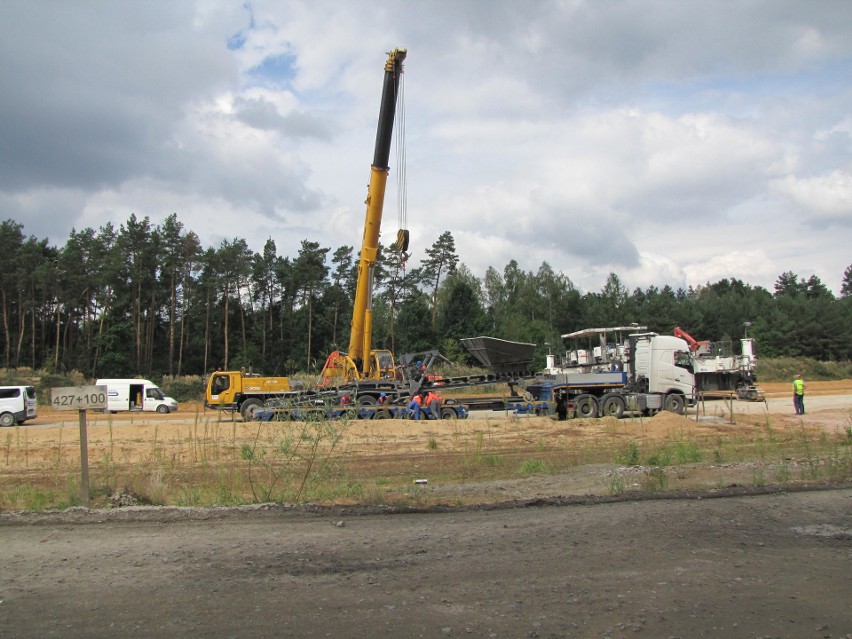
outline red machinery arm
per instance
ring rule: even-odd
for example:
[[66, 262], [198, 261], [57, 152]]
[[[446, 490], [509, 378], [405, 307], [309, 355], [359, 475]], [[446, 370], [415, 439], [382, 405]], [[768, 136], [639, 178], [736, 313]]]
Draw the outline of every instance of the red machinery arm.
[[699, 345], [698, 341], [693, 338], [690, 334], [683, 330], [679, 327], [675, 327], [673, 332], [674, 336], [684, 339], [688, 344], [691, 351], [694, 351], [698, 349]]

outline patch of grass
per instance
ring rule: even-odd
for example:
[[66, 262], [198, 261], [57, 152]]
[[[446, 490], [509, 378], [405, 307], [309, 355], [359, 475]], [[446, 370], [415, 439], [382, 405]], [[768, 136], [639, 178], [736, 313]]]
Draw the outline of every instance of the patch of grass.
[[665, 491], [668, 485], [668, 479], [665, 470], [657, 465], [645, 471], [640, 478], [640, 485], [642, 490], [646, 492], [658, 492]]
[[840, 482], [848, 480], [852, 477], [852, 453], [847, 446], [835, 445], [831, 453], [826, 457], [825, 466], [826, 475], [830, 482]]
[[386, 493], [380, 489], [379, 485], [373, 483], [362, 489], [360, 497], [360, 503], [367, 505], [382, 505], [387, 503]]
[[616, 459], [619, 464], [632, 466], [639, 465], [640, 461], [640, 457], [638, 444], [634, 441], [629, 441], [625, 449]]
[[806, 462], [808, 475], [810, 479], [817, 479], [819, 476], [819, 461], [814, 455], [812, 451], [812, 445], [810, 436], [805, 428], [803, 423], [800, 423], [800, 429], [798, 433], [801, 447]]
[[693, 441], [678, 441], [675, 446], [674, 451], [674, 455], [676, 462], [680, 464], [697, 463], [701, 461], [703, 456], [697, 442]]
[[647, 460], [647, 464], [654, 467], [664, 467], [672, 465], [674, 457], [672, 449], [668, 447], [664, 447], [657, 450], [650, 455]]
[[626, 486], [624, 477], [616, 474], [611, 476], [609, 480], [609, 494], [613, 496], [617, 496], [622, 494], [626, 491]]
[[782, 484], [787, 484], [790, 480], [790, 469], [789, 464], [786, 460], [782, 460], [778, 466], [775, 473], [776, 481]]
[[527, 460], [522, 463], [519, 469], [520, 474], [525, 475], [530, 475], [543, 473], [547, 471], [548, 467], [544, 461], [535, 459], [533, 460]]
[[3, 510], [32, 510], [36, 511], [43, 510], [55, 507], [59, 500], [59, 495], [55, 490], [32, 484], [18, 484], [11, 490], [4, 492], [0, 497], [0, 504]]
[[[643, 436], [644, 428], [629, 429], [602, 423], [599, 437], [578, 439], [567, 437], [552, 440], [542, 434], [528, 435], [517, 420], [489, 423], [486, 432], [470, 430], [463, 420], [452, 424], [450, 436], [424, 431], [414, 454], [401, 461], [394, 456], [358, 457], [348, 454], [345, 436], [336, 443], [330, 429], [342, 429], [348, 422], [319, 423], [279, 422], [257, 425], [220, 419], [221, 412], [214, 419], [191, 420], [176, 431], [163, 423], [127, 440], [113, 433], [111, 416], [99, 417], [104, 428], [90, 444], [90, 505], [108, 504], [110, 495], [123, 486], [148, 503], [193, 506], [230, 505], [261, 501], [371, 503], [410, 503], [440, 499], [437, 486], [469, 480], [482, 481], [560, 472], [590, 464], [651, 465], [641, 479], [617, 475], [599, 479], [598, 491], [619, 494], [641, 480], [643, 490], [662, 491], [694, 471], [686, 465], [707, 461], [720, 467], [718, 485], [726, 485], [741, 462], [760, 462], [749, 479], [755, 485], [819, 479], [840, 482], [852, 479], [852, 417], [833, 432], [810, 430], [800, 423], [793, 431], [773, 426], [769, 419], [718, 434], [705, 435], [686, 429], [662, 441]], [[71, 428], [55, 430], [51, 441], [34, 446], [34, 432], [25, 428], [6, 429], [0, 439], [0, 463], [6, 472], [0, 479], [0, 510], [31, 510], [79, 505], [79, 457]], [[410, 486], [413, 471], [431, 480], [427, 490]]]
[[497, 454], [486, 454], [482, 456], [482, 461], [484, 465], [491, 467], [497, 467], [502, 465], [503, 461], [501, 456]]

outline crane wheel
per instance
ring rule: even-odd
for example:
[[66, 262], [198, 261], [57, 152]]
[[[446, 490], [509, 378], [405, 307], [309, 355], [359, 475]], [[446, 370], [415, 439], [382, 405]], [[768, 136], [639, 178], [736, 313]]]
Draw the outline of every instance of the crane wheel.
[[253, 421], [255, 411], [262, 407], [262, 402], [258, 399], [252, 398], [244, 401], [240, 408], [240, 412], [244, 421]]

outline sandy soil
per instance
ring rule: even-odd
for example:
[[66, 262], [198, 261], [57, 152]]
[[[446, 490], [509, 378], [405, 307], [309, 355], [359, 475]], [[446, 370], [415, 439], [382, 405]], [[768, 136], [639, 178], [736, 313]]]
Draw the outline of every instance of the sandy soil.
[[[131, 507], [102, 510], [79, 508], [56, 512], [0, 513], [0, 637], [401, 637], [692, 637], [851, 638], [852, 487], [790, 483], [775, 488], [737, 479], [755, 471], [737, 464], [702, 464], [693, 470], [673, 469], [668, 493], [641, 491], [642, 468], [581, 463], [564, 472], [496, 482], [475, 476], [467, 483], [433, 481], [413, 487], [442, 506], [292, 506], [269, 504], [232, 508]], [[406, 482], [470, 455], [472, 446], [483, 445], [506, 459], [526, 459], [545, 450], [582, 451], [633, 440], [646, 445], [688, 431], [691, 437], [740, 439], [769, 424], [778, 438], [793, 432], [836, 433], [852, 424], [852, 382], [823, 388], [810, 383], [804, 419], [794, 416], [786, 387], [768, 391], [766, 403], [733, 402], [733, 423], [729, 404], [713, 402], [685, 417], [662, 413], [650, 419], [557, 422], [543, 417], [513, 418], [496, 413], [452, 422], [354, 422], [350, 430], [351, 456], [364, 472], [396, 472]], [[256, 432], [258, 425], [217, 420], [213, 414], [186, 410], [175, 415], [88, 415], [90, 459], [109, 453], [123, 464], [138, 463], [155, 448], [192, 461], [201, 446], [226, 465], [238, 442]], [[31, 478], [79, 457], [77, 415], [43, 410], [35, 425], [1, 431], [0, 479]], [[607, 484], [615, 478], [627, 482], [629, 492], [611, 497]]]
[[[646, 449], [685, 437], [699, 442], [744, 440], [769, 427], [780, 437], [799, 437], [803, 431], [839, 435], [852, 425], [852, 379], [839, 382], [809, 382], [805, 416], [795, 416], [787, 384], [765, 384], [766, 402], [710, 400], [681, 416], [662, 412], [651, 418], [556, 421], [548, 417], [515, 416], [501, 412], [476, 411], [469, 419], [429, 421], [369, 420], [352, 422], [346, 436], [348, 474], [362, 481], [381, 476], [388, 487], [409, 486], [414, 479], [425, 478], [431, 482], [417, 493], [432, 501], [475, 502], [571, 494], [609, 494], [614, 480], [623, 481], [627, 490], [640, 487], [637, 476], [646, 469], [621, 468], [613, 462], [618, 450], [633, 441]], [[171, 459], [175, 464], [212, 463], [231, 465], [238, 459], [241, 443], [249, 442], [267, 427], [258, 423], [243, 423], [237, 415], [204, 410], [198, 403], [188, 403], [171, 415], [124, 413], [109, 415], [87, 412], [88, 454], [91, 465], [107, 460], [126, 467], [155, 457]], [[79, 468], [79, 420], [77, 412], [55, 412], [41, 407], [38, 419], [20, 428], [0, 430], [0, 482], [31, 479], [58, 467]], [[689, 489], [751, 482], [755, 465], [730, 462], [669, 469], [669, 489]], [[481, 468], [466, 481], [464, 466], [473, 455], [490, 455], [504, 467], [535, 459], [566, 471], [516, 480], [489, 481], [488, 468]], [[795, 480], [800, 459], [791, 459], [789, 465]], [[772, 481], [771, 469], [766, 470], [766, 481]]]

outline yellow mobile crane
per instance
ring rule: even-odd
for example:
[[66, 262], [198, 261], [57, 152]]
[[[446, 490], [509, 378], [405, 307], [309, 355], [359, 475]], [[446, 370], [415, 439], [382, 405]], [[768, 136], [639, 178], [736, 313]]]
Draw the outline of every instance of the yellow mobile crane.
[[[366, 215], [348, 352], [334, 351], [328, 357], [318, 383], [319, 388], [345, 386], [371, 380], [376, 380], [361, 398], [362, 403], [368, 403], [382, 392], [397, 389], [393, 355], [390, 350], [371, 350], [373, 277], [377, 258], [385, 189], [389, 169], [388, 162], [403, 61], [407, 53], [406, 49], [397, 49], [388, 53], [384, 69], [384, 80], [376, 141], [366, 204]], [[239, 411], [246, 420], [251, 419], [255, 411], [268, 399], [292, 394], [310, 396], [315, 393], [292, 388], [288, 378], [264, 378], [247, 375], [241, 371], [220, 372], [210, 375], [206, 388], [205, 407], [235, 411]], [[404, 252], [408, 247], [408, 231], [400, 230], [397, 241], [398, 248]]]
[[[377, 259], [385, 190], [389, 169], [388, 165], [393, 127], [401, 76], [403, 71], [402, 63], [408, 52], [404, 49], [396, 49], [388, 53], [384, 69], [384, 80], [374, 153], [366, 202], [366, 216], [362, 241], [348, 352], [334, 351], [328, 356], [317, 385], [326, 387], [369, 380], [395, 380], [394, 357], [390, 350], [384, 349], [372, 350], [372, 306], [374, 271]], [[408, 249], [408, 230], [399, 230], [396, 247], [403, 252]]]

